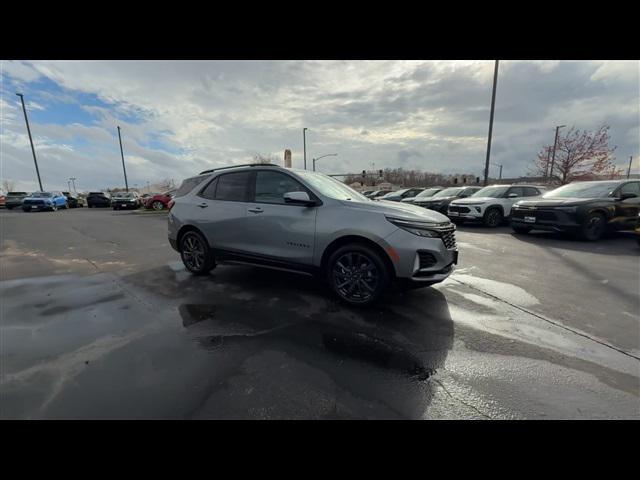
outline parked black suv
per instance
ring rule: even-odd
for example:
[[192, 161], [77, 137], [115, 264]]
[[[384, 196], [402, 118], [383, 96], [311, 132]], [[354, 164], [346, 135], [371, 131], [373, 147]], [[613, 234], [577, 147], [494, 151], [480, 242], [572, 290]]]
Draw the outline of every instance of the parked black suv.
[[587, 240], [594, 241], [602, 237], [607, 230], [634, 230], [640, 206], [640, 180], [618, 180], [616, 181], [593, 181], [572, 183], [556, 189], [535, 200], [525, 200], [517, 202], [512, 209], [512, 227], [516, 233], [527, 233], [534, 229], [575, 233]]
[[87, 198], [87, 205], [89, 208], [98, 207], [111, 207], [111, 201], [109, 197], [105, 193], [101, 192], [90, 192]]
[[69, 192], [62, 192], [63, 196], [64, 194], [67, 199], [69, 209], [70, 208], [76, 208], [83, 207], [84, 203], [82, 199], [75, 195]]
[[437, 211], [447, 216], [449, 204], [454, 200], [462, 198], [466, 198], [470, 196], [481, 189], [483, 187], [477, 186], [461, 186], [459, 187], [452, 187], [444, 189], [432, 196], [423, 199], [416, 196], [413, 205], [418, 206]]

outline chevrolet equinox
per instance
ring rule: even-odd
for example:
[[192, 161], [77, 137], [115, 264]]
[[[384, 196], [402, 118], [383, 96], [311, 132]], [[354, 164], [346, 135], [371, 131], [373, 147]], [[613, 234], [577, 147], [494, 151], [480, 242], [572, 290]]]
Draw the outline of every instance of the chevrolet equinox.
[[324, 278], [339, 298], [351, 305], [368, 305], [377, 300], [385, 289], [393, 283], [399, 283], [409, 288], [431, 285], [445, 280], [452, 272], [458, 256], [453, 224], [441, 213], [398, 202], [381, 202], [369, 199], [334, 178], [315, 172], [280, 167], [275, 165], [253, 164], [208, 170], [184, 181], [176, 193], [168, 218], [168, 236], [171, 246], [179, 252], [186, 268], [195, 275], [207, 274], [218, 264], [232, 263], [259, 266], [314, 275]]

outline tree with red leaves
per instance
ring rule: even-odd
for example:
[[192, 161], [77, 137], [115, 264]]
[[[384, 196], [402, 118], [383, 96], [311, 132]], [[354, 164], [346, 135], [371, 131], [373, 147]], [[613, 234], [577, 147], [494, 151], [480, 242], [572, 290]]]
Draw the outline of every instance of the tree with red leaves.
[[563, 135], [559, 135], [556, 146], [555, 161], [551, 163], [553, 145], [544, 146], [540, 151], [534, 161], [533, 174], [541, 176], [547, 176], [549, 182], [563, 185], [574, 181], [589, 180], [605, 177], [612, 178], [623, 172], [615, 166], [613, 153], [616, 147], [609, 147], [609, 126], [604, 125], [595, 131], [580, 131], [572, 127]]

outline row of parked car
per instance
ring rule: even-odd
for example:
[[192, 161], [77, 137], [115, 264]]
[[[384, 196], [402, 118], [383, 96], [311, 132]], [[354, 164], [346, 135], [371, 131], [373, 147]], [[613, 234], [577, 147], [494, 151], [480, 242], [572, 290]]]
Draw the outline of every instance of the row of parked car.
[[630, 230], [638, 228], [640, 209], [640, 180], [612, 180], [576, 182], [553, 189], [538, 185], [496, 185], [484, 187], [475, 186], [408, 188], [382, 194], [375, 192], [362, 192], [368, 197], [376, 200], [408, 203], [437, 211], [449, 217], [453, 223], [479, 222], [488, 227], [496, 227], [508, 221], [516, 233], [525, 234], [535, 229], [576, 234], [587, 240], [598, 240], [609, 230]]
[[176, 190], [172, 190], [162, 193], [155, 193], [140, 195], [136, 192], [119, 192], [109, 196], [103, 192], [90, 192], [86, 197], [69, 192], [55, 191], [39, 191], [31, 193], [25, 192], [10, 192], [2, 198], [6, 209], [20, 208], [27, 213], [33, 210], [44, 210], [55, 211], [59, 209], [63, 209], [83, 207], [94, 208], [107, 207], [115, 210], [144, 208], [156, 210], [166, 210]]

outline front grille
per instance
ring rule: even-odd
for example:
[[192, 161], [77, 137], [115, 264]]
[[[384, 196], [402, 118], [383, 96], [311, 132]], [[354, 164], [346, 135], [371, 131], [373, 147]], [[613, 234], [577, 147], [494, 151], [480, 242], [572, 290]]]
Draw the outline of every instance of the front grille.
[[533, 208], [522, 209], [524, 208], [520, 207], [512, 211], [512, 217], [518, 219], [523, 219], [525, 216], [530, 217], [534, 217], [538, 220], [549, 221], [553, 221], [557, 220], [556, 214], [553, 210], [549, 209], [542, 210], [537, 208], [533, 209]]
[[42, 205], [45, 203], [44, 200], [26, 200], [25, 199], [24, 204], [29, 205]]
[[433, 254], [429, 252], [419, 251], [418, 250], [419, 262], [419, 268], [421, 269], [425, 268], [429, 268], [436, 264], [437, 260]]
[[449, 250], [453, 250], [457, 247], [456, 243], [455, 234], [455, 226], [451, 225], [450, 227], [444, 228], [440, 231], [440, 236], [445, 246]]
[[459, 206], [449, 206], [449, 211], [461, 213], [469, 213], [470, 211], [471, 210], [467, 207]]

